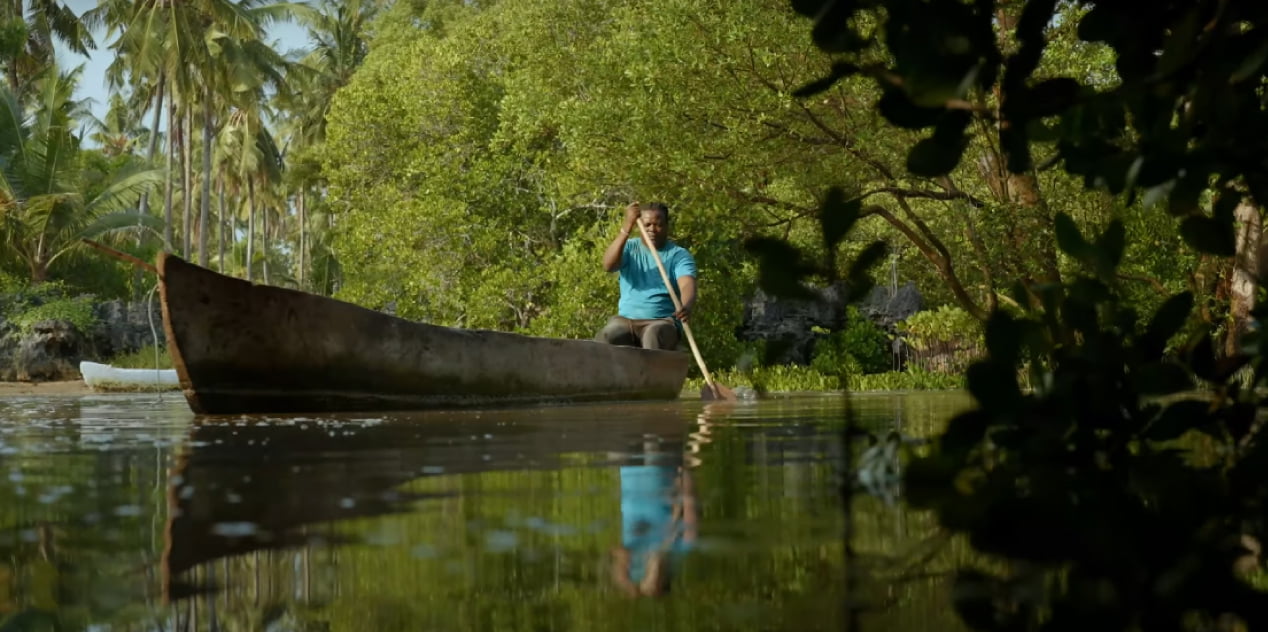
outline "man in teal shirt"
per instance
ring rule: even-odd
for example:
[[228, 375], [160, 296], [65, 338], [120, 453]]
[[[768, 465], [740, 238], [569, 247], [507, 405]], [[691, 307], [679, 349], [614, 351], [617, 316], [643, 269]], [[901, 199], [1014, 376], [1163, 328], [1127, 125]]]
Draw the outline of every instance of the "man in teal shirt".
[[[622, 227], [603, 255], [604, 269], [608, 272], [619, 272], [620, 297], [617, 316], [612, 317], [596, 337], [597, 341], [613, 344], [635, 346], [651, 349], [676, 349], [679, 339], [678, 322], [688, 321], [696, 299], [696, 263], [688, 251], [669, 240], [669, 209], [665, 204], [657, 202], [641, 207], [637, 202], [628, 205]], [[676, 310], [652, 254], [634, 231], [640, 217], [650, 239], [653, 243], [682, 303], [682, 310]]]

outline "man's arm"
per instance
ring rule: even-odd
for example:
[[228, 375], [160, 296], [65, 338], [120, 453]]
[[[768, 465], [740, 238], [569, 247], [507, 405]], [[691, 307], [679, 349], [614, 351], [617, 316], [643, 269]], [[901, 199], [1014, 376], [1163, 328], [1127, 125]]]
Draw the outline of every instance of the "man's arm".
[[678, 276], [677, 282], [680, 292], [680, 299], [682, 304], [682, 308], [674, 312], [674, 317], [682, 321], [686, 322], [689, 318], [694, 306], [696, 299], [696, 280], [694, 276]]
[[628, 205], [622, 227], [617, 235], [604, 252], [603, 259], [604, 271], [611, 272], [618, 270], [621, 265], [622, 253], [626, 242], [629, 238], [633, 229], [637, 222], [640, 212], [638, 202]]

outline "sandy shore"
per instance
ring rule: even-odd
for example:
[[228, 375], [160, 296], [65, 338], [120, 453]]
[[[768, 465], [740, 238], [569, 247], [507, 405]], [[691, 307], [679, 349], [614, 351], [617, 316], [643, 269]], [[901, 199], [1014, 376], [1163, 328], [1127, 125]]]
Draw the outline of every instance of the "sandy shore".
[[38, 382], [0, 382], [0, 397], [9, 396], [53, 396], [76, 395], [87, 395], [93, 392], [81, 379], [72, 381]]

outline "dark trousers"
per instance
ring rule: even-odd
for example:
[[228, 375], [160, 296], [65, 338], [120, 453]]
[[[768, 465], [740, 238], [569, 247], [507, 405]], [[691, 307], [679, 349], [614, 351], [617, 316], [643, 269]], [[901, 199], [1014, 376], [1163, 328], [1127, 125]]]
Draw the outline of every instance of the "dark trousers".
[[597, 341], [611, 344], [641, 347], [648, 349], [675, 350], [679, 341], [679, 333], [673, 318], [651, 319], [629, 319], [614, 315], [596, 336]]

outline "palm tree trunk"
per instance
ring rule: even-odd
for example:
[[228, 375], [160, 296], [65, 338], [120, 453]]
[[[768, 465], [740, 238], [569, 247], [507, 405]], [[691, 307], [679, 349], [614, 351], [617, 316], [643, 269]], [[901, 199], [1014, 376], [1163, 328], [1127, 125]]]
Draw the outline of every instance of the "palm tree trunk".
[[199, 263], [206, 268], [208, 264], [208, 243], [207, 230], [209, 225], [211, 186], [211, 156], [212, 128], [211, 92], [209, 87], [204, 87], [202, 167], [202, 186], [199, 231]]
[[226, 240], [229, 238], [229, 221], [226, 213], [225, 184], [223, 174], [221, 174], [217, 180], [219, 203], [219, 224], [220, 228], [218, 232], [218, 264], [219, 272], [223, 274], [225, 270]]
[[262, 279], [265, 284], [269, 284], [269, 246], [270, 242], [269, 229], [269, 209], [262, 209], [261, 216], [261, 220], [262, 228], [261, 232], [262, 260]]
[[171, 250], [173, 238], [172, 213], [173, 177], [173, 159], [176, 151], [175, 142], [177, 133], [176, 116], [176, 100], [173, 93], [168, 100], [168, 119], [166, 167], [164, 197], [164, 249]]
[[246, 269], [246, 280], [250, 281], [254, 281], [252, 262], [253, 264], [256, 208], [254, 189], [254, 183], [252, 179], [248, 178], [247, 182], [248, 188], [248, 202], [249, 206], [246, 257], [247, 266]]
[[[155, 89], [155, 97], [150, 134], [146, 157], [147, 166], [152, 165], [158, 148], [159, 128], [164, 101], [165, 74], [160, 71]], [[139, 249], [142, 243], [144, 234], [141, 228], [141, 219], [149, 213], [149, 188], [142, 192], [138, 207], [138, 226], [136, 243]], [[142, 271], [139, 267], [133, 269], [133, 300], [138, 303], [141, 299]]]
[[183, 229], [182, 256], [187, 259], [192, 258], [191, 243], [191, 235], [193, 226], [192, 207], [193, 200], [192, 183], [192, 109], [186, 106], [182, 122], [181, 148], [182, 172], [182, 193]]
[[306, 202], [305, 187], [301, 184], [297, 196], [297, 207], [299, 226], [299, 256], [297, 276], [298, 284], [300, 290], [307, 290], [306, 283], [307, 272], [306, 259], [308, 254], [307, 223], [305, 204]]

